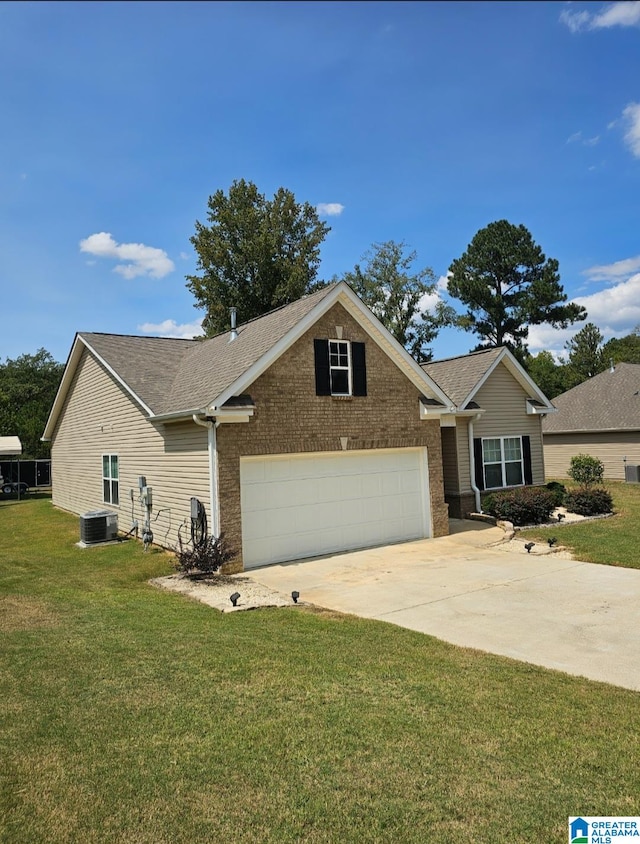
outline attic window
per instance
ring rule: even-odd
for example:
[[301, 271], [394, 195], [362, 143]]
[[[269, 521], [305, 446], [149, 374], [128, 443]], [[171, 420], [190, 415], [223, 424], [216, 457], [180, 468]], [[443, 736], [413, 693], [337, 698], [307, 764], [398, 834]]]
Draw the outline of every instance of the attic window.
[[350, 344], [348, 341], [336, 340], [329, 340], [329, 354], [330, 386], [332, 395], [351, 395], [351, 363]]
[[365, 344], [360, 342], [353, 342], [345, 340], [332, 340], [315, 339], [314, 343], [316, 395], [341, 397], [350, 396], [367, 396], [366, 378]]

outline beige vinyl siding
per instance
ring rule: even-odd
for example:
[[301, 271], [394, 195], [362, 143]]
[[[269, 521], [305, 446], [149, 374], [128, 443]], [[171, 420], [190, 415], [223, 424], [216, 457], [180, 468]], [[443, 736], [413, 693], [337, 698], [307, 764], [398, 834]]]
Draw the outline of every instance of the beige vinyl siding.
[[471, 493], [471, 463], [472, 457], [469, 453], [469, 434], [468, 430], [469, 420], [465, 418], [456, 419], [456, 427], [457, 449], [459, 464], [458, 471], [459, 475], [460, 493]]
[[459, 462], [457, 437], [455, 427], [445, 427], [441, 429], [442, 446], [443, 477], [445, 494], [457, 494], [460, 490], [460, 485], [458, 471]]
[[[210, 527], [212, 523], [209, 490], [207, 431], [189, 421], [165, 426], [150, 422], [142, 409], [86, 350], [79, 364], [52, 439], [52, 484], [54, 505], [77, 514], [98, 509], [107, 509], [118, 513], [120, 531], [130, 530], [132, 515], [143, 527], [144, 511], [139, 502], [138, 476], [143, 475], [153, 490], [151, 529], [156, 543], [169, 547], [175, 546], [179, 527], [183, 523], [182, 537], [189, 536], [190, 496], [196, 496], [205, 506]], [[105, 504], [103, 500], [102, 477], [102, 457], [105, 453], [119, 455], [119, 505]], [[129, 491], [134, 490], [133, 504]]]
[[526, 400], [529, 396], [514, 377], [501, 362], [496, 368], [473, 398], [485, 412], [474, 425], [474, 437], [505, 437], [530, 436], [533, 484], [541, 484], [545, 482], [545, 475], [540, 416], [526, 414]]
[[629, 465], [640, 465], [640, 431], [598, 433], [594, 432], [580, 433], [544, 434], [544, 453], [547, 478], [567, 478], [571, 457], [580, 454], [587, 454], [602, 460], [604, 467], [604, 478], [611, 480], [624, 480], [624, 457]]

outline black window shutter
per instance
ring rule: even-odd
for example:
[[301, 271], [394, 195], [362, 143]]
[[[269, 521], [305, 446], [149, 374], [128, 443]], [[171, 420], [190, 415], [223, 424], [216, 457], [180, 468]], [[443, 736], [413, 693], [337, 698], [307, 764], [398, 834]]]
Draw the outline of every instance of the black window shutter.
[[323, 396], [327, 396], [331, 394], [330, 381], [329, 356], [329, 346], [327, 340], [318, 339], [314, 339], [315, 374], [316, 388], [316, 395]]
[[524, 462], [524, 484], [532, 486], [533, 482], [530, 436], [522, 436], [523, 464]]
[[365, 349], [365, 344], [361, 342], [352, 342], [351, 345], [353, 384], [353, 396], [367, 396], [366, 370]]
[[482, 442], [481, 438], [474, 438], [474, 456], [475, 478], [475, 484], [479, 490], [484, 490], [484, 475]]

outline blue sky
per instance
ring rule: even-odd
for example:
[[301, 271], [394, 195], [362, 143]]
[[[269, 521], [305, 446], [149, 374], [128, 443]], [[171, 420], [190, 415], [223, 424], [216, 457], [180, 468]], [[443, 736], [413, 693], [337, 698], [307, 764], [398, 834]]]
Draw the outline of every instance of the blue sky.
[[[566, 294], [584, 305], [606, 338], [628, 334], [640, 320], [640, 3], [486, 2], [3, 2], [0, 6], [0, 279], [2, 294], [1, 360], [45, 348], [58, 360], [65, 361], [76, 331], [192, 336], [202, 315], [185, 286], [185, 275], [197, 271], [191, 240], [197, 220], [205, 221], [208, 196], [244, 177], [270, 198], [281, 185], [320, 208], [332, 230], [322, 248], [322, 279], [351, 270], [373, 243], [396, 239], [418, 252], [416, 269], [429, 265], [440, 279], [440, 295], [446, 299], [445, 276], [451, 261], [461, 255], [477, 231], [499, 218], [525, 225], [547, 256], [557, 258]], [[474, 336], [449, 328], [432, 344], [436, 358], [465, 353], [478, 342]], [[564, 333], [544, 326], [530, 329], [530, 350], [560, 350], [579, 325]]]

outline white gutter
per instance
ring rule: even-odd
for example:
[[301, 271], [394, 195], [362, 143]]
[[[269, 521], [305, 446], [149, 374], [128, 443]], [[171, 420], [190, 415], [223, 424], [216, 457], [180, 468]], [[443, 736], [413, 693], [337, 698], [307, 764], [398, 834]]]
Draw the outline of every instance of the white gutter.
[[220, 514], [218, 490], [219, 486], [218, 475], [217, 437], [216, 430], [219, 424], [218, 420], [202, 419], [195, 413], [191, 416], [195, 424], [208, 429], [209, 484], [210, 503], [212, 523], [212, 532], [214, 537], [219, 537], [220, 533]]
[[470, 482], [472, 490], [475, 494], [476, 510], [477, 514], [482, 512], [481, 506], [480, 489], [476, 486], [475, 471], [475, 464], [473, 426], [474, 422], [480, 419], [483, 413], [476, 413], [473, 417], [469, 419], [468, 429], [469, 443], [470, 473]]

